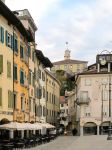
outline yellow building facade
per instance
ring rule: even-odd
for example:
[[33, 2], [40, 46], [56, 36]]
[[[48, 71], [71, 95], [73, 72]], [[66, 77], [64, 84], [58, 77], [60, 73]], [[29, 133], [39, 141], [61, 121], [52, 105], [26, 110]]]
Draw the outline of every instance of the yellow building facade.
[[47, 92], [46, 97], [47, 95], [46, 100], [46, 107], [47, 109], [46, 122], [50, 123], [54, 125], [56, 125], [57, 121], [57, 116], [59, 112], [60, 108], [59, 110], [60, 106], [59, 105], [60, 101], [59, 103], [60, 93], [60, 82], [55, 78], [53, 74], [46, 69], [45, 71], [46, 73], [46, 94]]
[[26, 30], [20, 21], [8, 7], [1, 1], [0, 2], [0, 12], [1, 10], [0, 19], [0, 105], [1, 113], [0, 118], [1, 120], [18, 121], [18, 122], [29, 121], [29, 93], [28, 86], [29, 70], [28, 49], [28, 42], [30, 42], [34, 41], [33, 37], [32, 37], [30, 32]]

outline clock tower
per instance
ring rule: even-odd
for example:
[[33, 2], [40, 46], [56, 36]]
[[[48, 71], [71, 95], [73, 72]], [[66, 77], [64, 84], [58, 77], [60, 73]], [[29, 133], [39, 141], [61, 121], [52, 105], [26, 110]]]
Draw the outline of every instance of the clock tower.
[[108, 53], [110, 54], [98, 54], [96, 58], [97, 70], [97, 72], [112, 72], [112, 54]]

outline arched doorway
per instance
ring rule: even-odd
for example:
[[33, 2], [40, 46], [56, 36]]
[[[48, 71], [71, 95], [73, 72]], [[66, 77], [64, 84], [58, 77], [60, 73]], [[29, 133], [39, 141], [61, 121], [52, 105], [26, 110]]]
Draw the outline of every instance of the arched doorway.
[[[108, 134], [109, 122], [110, 121], [106, 121], [102, 123], [101, 124], [99, 127], [99, 132], [100, 136], [102, 134]], [[111, 125], [112, 127], [112, 124]]]
[[[0, 139], [9, 139], [9, 130], [1, 129], [0, 130]], [[3, 118], [0, 122], [0, 125], [6, 124], [10, 122], [7, 118]]]
[[86, 135], [96, 135], [97, 133], [97, 125], [93, 122], [88, 122], [84, 124], [83, 129], [83, 134]]

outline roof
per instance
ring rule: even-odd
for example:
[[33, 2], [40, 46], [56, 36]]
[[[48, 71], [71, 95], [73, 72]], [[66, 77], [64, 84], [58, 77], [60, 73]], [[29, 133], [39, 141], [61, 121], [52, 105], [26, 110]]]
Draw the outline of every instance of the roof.
[[57, 65], [66, 64], [77, 64], [84, 63], [88, 63], [88, 61], [75, 60], [70, 59], [67, 59], [59, 61], [53, 63], [53, 65]]
[[53, 66], [51, 62], [48, 58], [44, 56], [41, 50], [35, 50], [37, 58], [40, 60], [45, 67], [50, 67], [51, 68]]
[[26, 30], [22, 23], [21, 22], [14, 14], [4, 3], [0, 0], [0, 13], [3, 17], [4, 15], [4, 19], [5, 17], [9, 22], [10, 23], [18, 29], [21, 34], [25, 37], [26, 37], [27, 41], [30, 42], [34, 41], [34, 40], [32, 36], [30, 31]]

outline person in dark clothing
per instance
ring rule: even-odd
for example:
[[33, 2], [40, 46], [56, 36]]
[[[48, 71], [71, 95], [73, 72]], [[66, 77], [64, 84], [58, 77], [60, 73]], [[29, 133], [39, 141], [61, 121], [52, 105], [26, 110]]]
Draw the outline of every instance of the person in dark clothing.
[[77, 133], [77, 129], [75, 127], [72, 131], [72, 135], [75, 136]]

